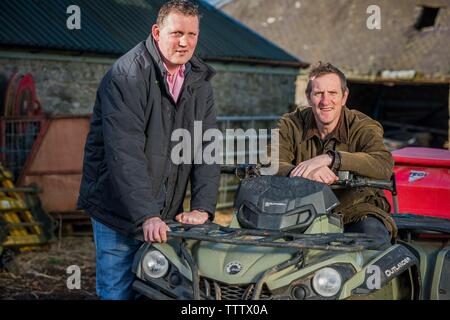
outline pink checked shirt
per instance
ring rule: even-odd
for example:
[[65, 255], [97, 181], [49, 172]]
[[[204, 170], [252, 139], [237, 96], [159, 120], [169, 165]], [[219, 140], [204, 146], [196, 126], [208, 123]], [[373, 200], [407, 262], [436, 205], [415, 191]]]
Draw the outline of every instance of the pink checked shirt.
[[[184, 75], [185, 69], [185, 65], [181, 65], [172, 76], [168, 72], [166, 78], [169, 88], [169, 90], [175, 102], [177, 102], [179, 96], [181, 91], [182, 86], [184, 82], [185, 77]], [[164, 63], [164, 67], [165, 66], [167, 71], [167, 67]]]

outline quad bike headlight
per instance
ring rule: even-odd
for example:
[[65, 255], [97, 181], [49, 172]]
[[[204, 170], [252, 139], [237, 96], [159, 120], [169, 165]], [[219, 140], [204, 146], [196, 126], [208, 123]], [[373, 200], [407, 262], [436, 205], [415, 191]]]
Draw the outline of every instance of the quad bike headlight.
[[156, 250], [152, 250], [147, 252], [144, 256], [142, 263], [142, 268], [145, 274], [152, 278], [160, 278], [166, 275], [168, 271], [169, 267], [169, 263], [166, 257], [160, 252]]
[[324, 268], [317, 271], [313, 278], [312, 284], [314, 289], [316, 293], [324, 297], [331, 297], [337, 294], [341, 287], [342, 283], [342, 279], [340, 273], [334, 269], [329, 267]]

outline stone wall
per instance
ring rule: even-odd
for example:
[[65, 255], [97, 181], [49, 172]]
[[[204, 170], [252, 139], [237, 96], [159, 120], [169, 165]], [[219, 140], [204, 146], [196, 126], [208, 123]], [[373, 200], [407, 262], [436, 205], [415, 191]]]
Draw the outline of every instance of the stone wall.
[[[17, 58], [0, 57], [0, 74], [9, 74], [16, 68], [21, 73], [31, 72], [36, 82], [37, 94], [46, 113], [62, 115], [81, 115], [91, 113], [94, 102], [97, 88], [101, 79], [114, 61], [110, 59], [99, 59], [89, 62], [74, 58], [71, 60], [67, 58], [55, 56], [47, 58], [29, 59], [27, 57]], [[296, 69], [289, 69], [280, 72], [279, 68], [264, 67], [234, 66], [216, 64], [212, 65], [218, 72], [212, 81], [219, 115], [280, 115], [290, 110], [295, 102], [295, 91]]]
[[222, 115], [280, 115], [290, 111], [293, 107], [295, 103], [295, 88], [296, 75], [271, 74], [267, 73], [250, 73], [222, 71], [218, 71], [218, 74], [214, 77], [212, 81], [214, 92], [219, 114]]
[[62, 115], [81, 115], [91, 113], [98, 85], [102, 77], [109, 68], [107, 64], [75, 62], [37, 60], [15, 59], [0, 59], [0, 74], [11, 74], [15, 68], [22, 74], [30, 72], [34, 78], [36, 85], [37, 95], [46, 113]]
[[296, 87], [295, 102], [297, 106], [305, 107], [309, 105], [305, 93], [308, 82], [308, 77], [305, 75], [299, 75], [297, 78], [296, 83]]

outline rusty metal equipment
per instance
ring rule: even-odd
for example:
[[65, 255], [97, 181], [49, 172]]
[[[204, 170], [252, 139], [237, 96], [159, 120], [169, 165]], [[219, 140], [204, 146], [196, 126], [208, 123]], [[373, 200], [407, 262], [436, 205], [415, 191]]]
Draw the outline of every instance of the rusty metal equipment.
[[47, 119], [44, 124], [22, 169], [21, 174], [17, 182], [18, 185], [27, 185], [35, 183], [44, 190], [40, 195], [44, 208], [51, 213], [67, 213], [76, 211], [76, 202], [81, 180], [85, 139], [89, 130], [90, 117], [86, 116], [52, 116]]
[[34, 79], [30, 73], [22, 74], [15, 70], [8, 78], [6, 75], [0, 75], [0, 161], [11, 171], [16, 181], [37, 137], [43, 125], [44, 117], [42, 108], [36, 94], [36, 89]]
[[81, 177], [83, 150], [84, 144], [89, 128], [90, 116], [70, 117], [48, 117], [44, 114], [40, 103], [37, 97], [35, 83], [31, 74], [20, 74], [17, 70], [7, 74], [0, 74], [0, 161], [12, 174], [11, 180], [18, 186], [35, 184], [43, 190], [39, 195], [39, 199], [47, 212], [58, 220], [61, 225], [67, 220], [67, 230], [71, 230], [72, 225], [80, 226], [82, 230], [90, 229], [90, 221], [87, 216], [76, 210], [76, 203]]
[[34, 79], [30, 73], [21, 75], [18, 71], [14, 71], [5, 86], [1, 114], [6, 117], [19, 116], [33, 116], [42, 115], [42, 110], [41, 105], [37, 97]]

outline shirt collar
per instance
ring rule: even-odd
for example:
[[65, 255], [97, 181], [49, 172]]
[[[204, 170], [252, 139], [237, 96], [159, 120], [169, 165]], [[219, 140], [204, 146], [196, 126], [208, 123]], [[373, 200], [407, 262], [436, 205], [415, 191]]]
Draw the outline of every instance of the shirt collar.
[[165, 68], [166, 77], [167, 76], [173, 76], [177, 73], [182, 76], [184, 75], [185, 69], [185, 64], [182, 65], [177, 68], [176, 72], [172, 75], [170, 75], [170, 74], [167, 67], [165, 63], [163, 61], [163, 64]]
[[[345, 118], [346, 113], [345, 111], [346, 107], [344, 106], [342, 109], [337, 126], [327, 137], [329, 139], [334, 138], [340, 143], [348, 141], [348, 131], [346, 117]], [[315, 119], [313, 112], [309, 112], [305, 119], [305, 124], [306, 124], [303, 136], [303, 140], [308, 140], [315, 136], [321, 139], [320, 135]]]

